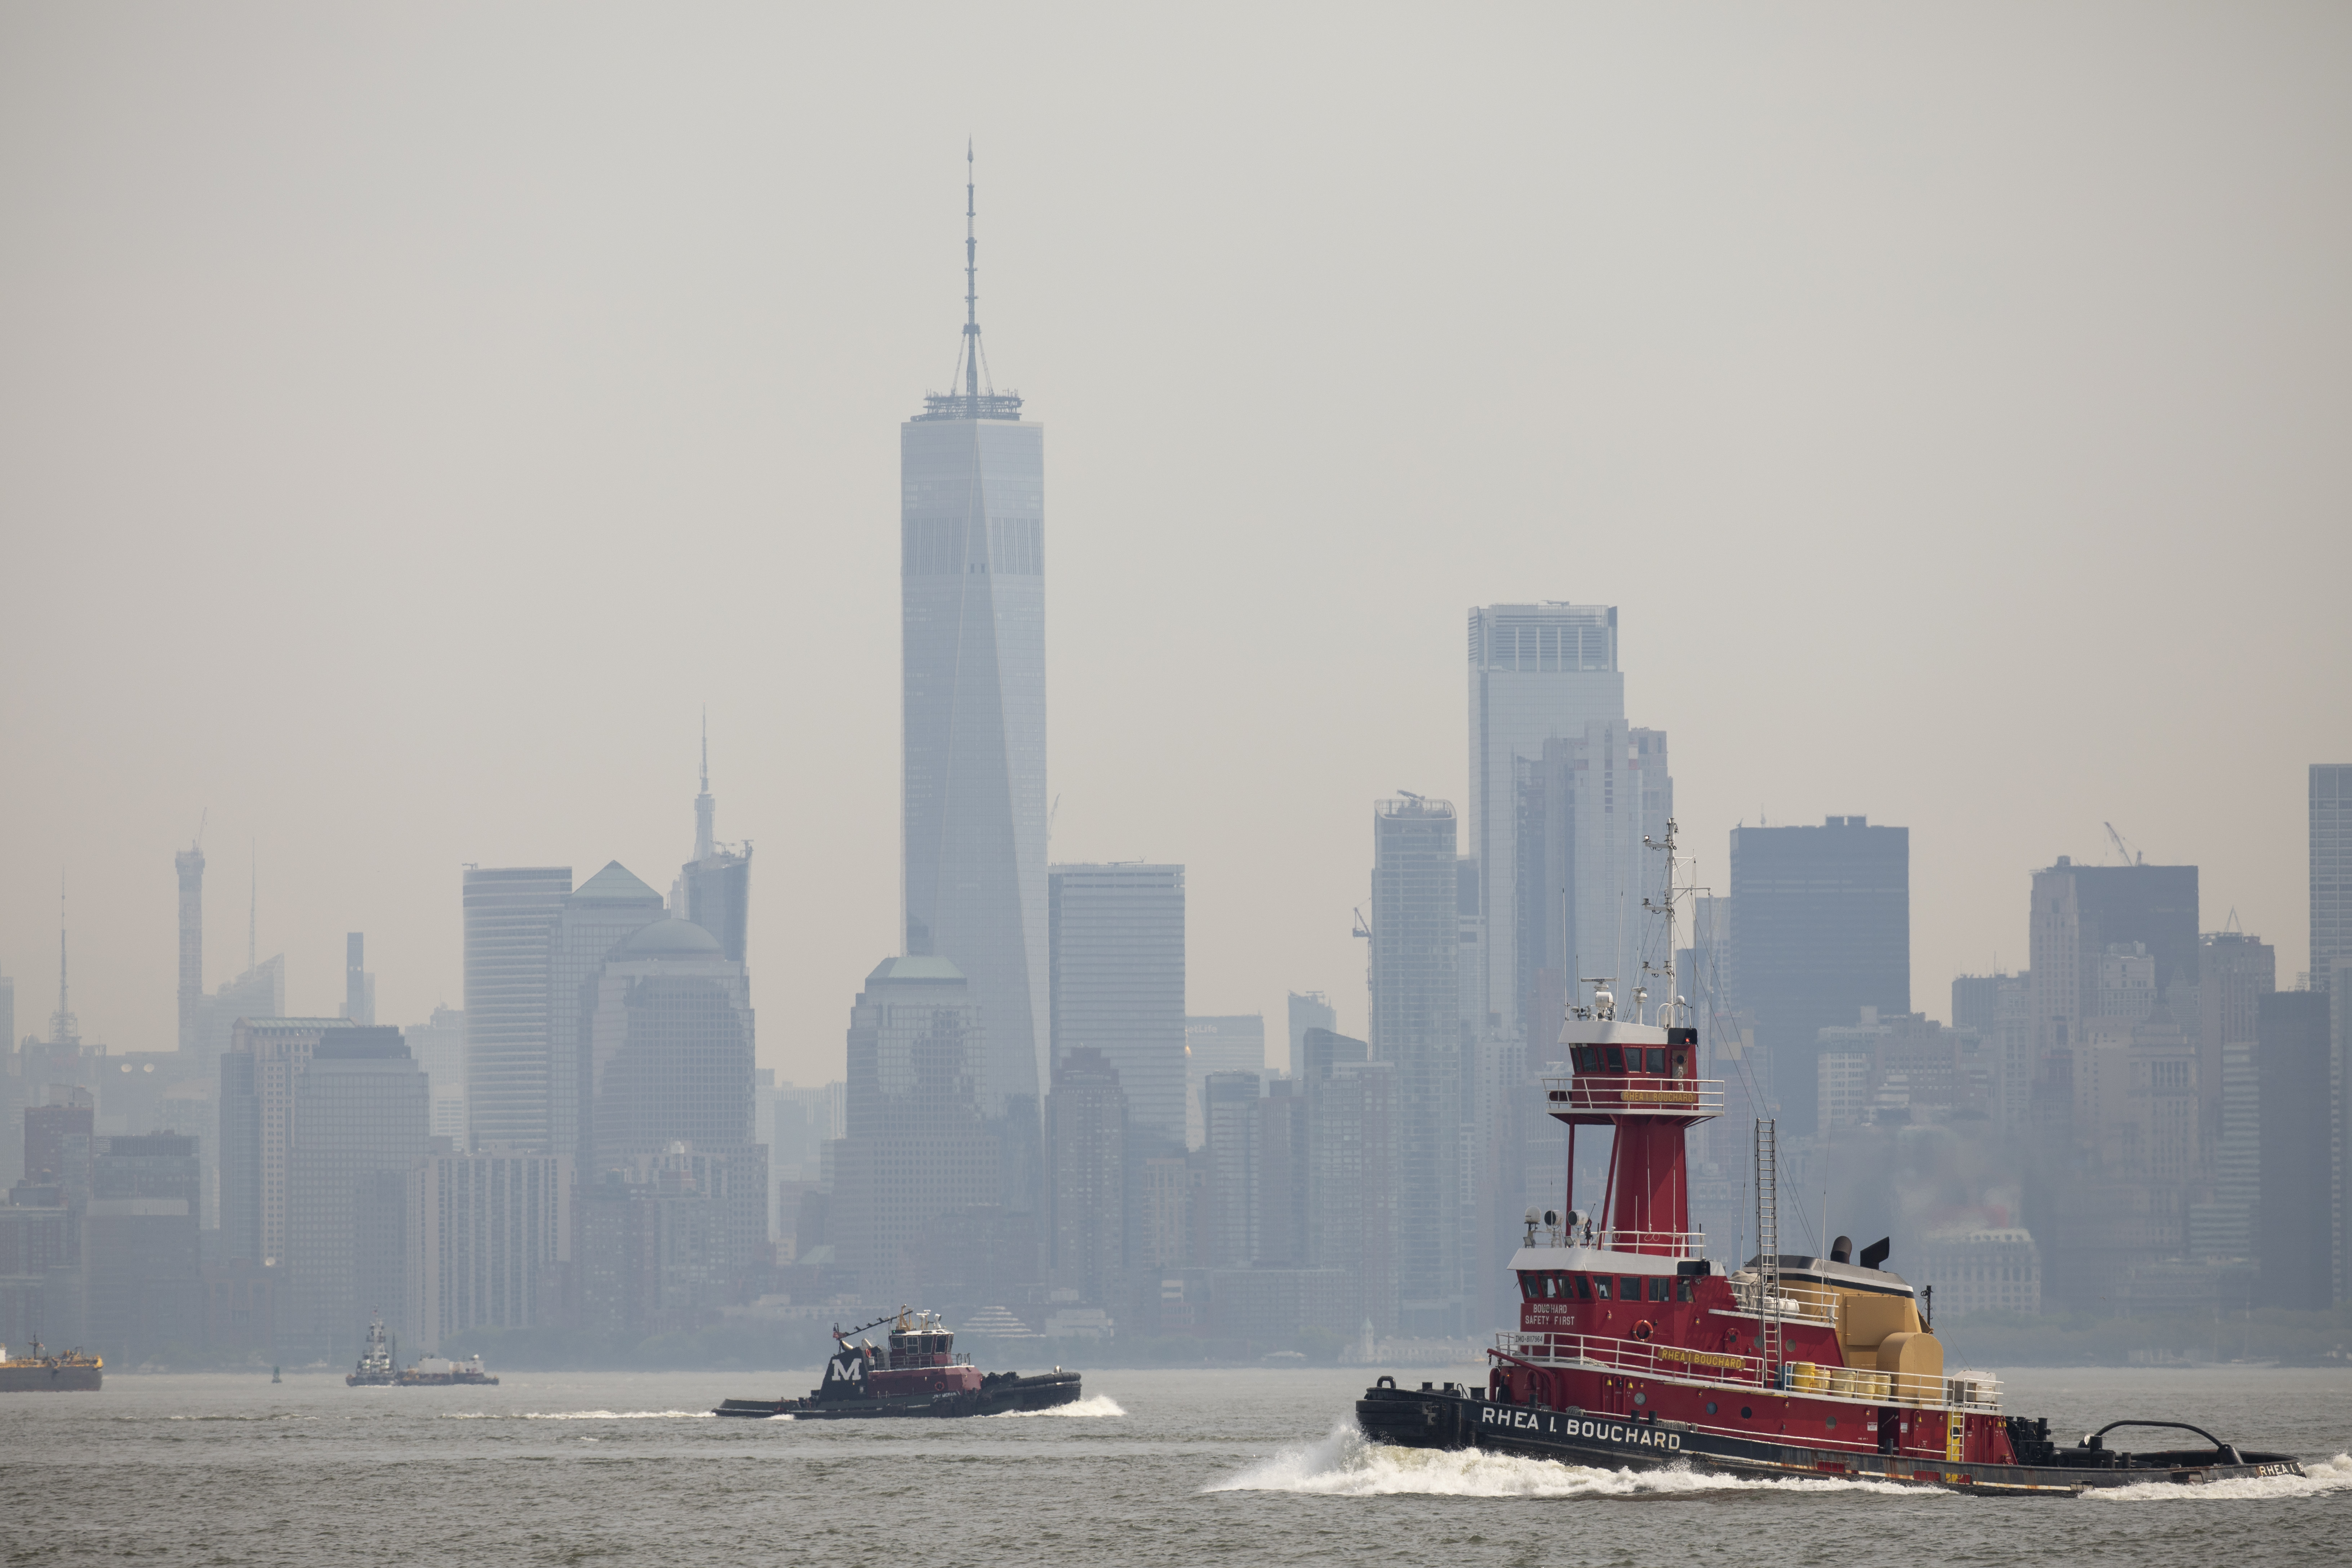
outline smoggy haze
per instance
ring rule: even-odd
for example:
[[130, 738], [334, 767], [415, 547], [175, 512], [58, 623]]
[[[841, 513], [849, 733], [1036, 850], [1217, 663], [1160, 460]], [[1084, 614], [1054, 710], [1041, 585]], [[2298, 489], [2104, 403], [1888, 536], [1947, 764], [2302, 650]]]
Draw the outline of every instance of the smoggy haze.
[[2153, 861], [2199, 864], [2205, 927], [2228, 914], [2278, 946], [2282, 984], [2305, 965], [2305, 764], [2351, 760], [2352, 14], [2338, 6], [1576, 9], [912, 10], [790, 18], [771, 8], [0, 6], [0, 952], [26, 1034], [54, 1007], [58, 877], [71, 881], [75, 1005], [86, 1038], [152, 1050], [174, 1039], [173, 853], [208, 808], [207, 986], [244, 967], [247, 845], [258, 841], [260, 953], [287, 952], [290, 1013], [337, 1009], [345, 931], [365, 931], [385, 1023], [462, 1004], [459, 865], [623, 862], [663, 890], [692, 847], [697, 715], [708, 704], [719, 834], [759, 846], [749, 960], [764, 1062], [802, 1081], [839, 1076], [848, 1005], [898, 932], [898, 425], [945, 383], [958, 346], [965, 135], [978, 139], [982, 309], [992, 373], [1045, 427], [1053, 858], [1186, 864], [1191, 1011], [1279, 1013], [1285, 988], [1324, 988], [1360, 1029], [1371, 800], [1400, 789], [1464, 798], [1465, 608], [1548, 597], [1620, 605], [1629, 718], [1669, 731], [1685, 839], [1719, 888], [1729, 826], [1855, 813], [1911, 828], [1914, 1005], [1945, 1017], [1954, 973], [2023, 965], [2028, 870], [2063, 853], [2096, 861], [2110, 819]]

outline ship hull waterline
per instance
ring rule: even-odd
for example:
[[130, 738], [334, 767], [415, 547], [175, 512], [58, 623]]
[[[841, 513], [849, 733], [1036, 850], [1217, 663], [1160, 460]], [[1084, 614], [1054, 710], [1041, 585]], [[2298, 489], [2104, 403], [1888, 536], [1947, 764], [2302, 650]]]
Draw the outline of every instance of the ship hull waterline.
[[1081, 1373], [1046, 1373], [992, 1384], [974, 1390], [943, 1394], [823, 1400], [789, 1398], [772, 1401], [727, 1399], [713, 1414], [757, 1419], [788, 1415], [797, 1420], [902, 1417], [943, 1418], [1035, 1412], [1074, 1403], [1081, 1397]]
[[1480, 1450], [1611, 1469], [1663, 1469], [1675, 1467], [1750, 1479], [1830, 1479], [1878, 1482], [1993, 1496], [2073, 1497], [2086, 1489], [2168, 1481], [2182, 1484], [2304, 1474], [2301, 1465], [2284, 1455], [2241, 1455], [2238, 1464], [2196, 1450], [2168, 1457], [2178, 1463], [2136, 1463], [2128, 1468], [2028, 1467], [1829, 1448], [1733, 1436], [1668, 1420], [1635, 1420], [1621, 1415], [1505, 1404], [1458, 1392], [1372, 1388], [1356, 1405], [1357, 1422], [1370, 1441], [1399, 1447]]

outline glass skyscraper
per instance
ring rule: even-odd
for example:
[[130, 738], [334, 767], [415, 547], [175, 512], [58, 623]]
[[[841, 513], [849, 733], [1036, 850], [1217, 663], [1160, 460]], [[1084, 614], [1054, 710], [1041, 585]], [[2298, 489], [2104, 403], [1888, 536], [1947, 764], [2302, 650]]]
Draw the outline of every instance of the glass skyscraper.
[[[1465, 1010], [1485, 1015], [1500, 1033], [1516, 1036], [1525, 1027], [1519, 936], [1518, 759], [1541, 759], [1547, 739], [1581, 739], [1594, 723], [1624, 724], [1624, 679], [1619, 668], [1616, 607], [1553, 602], [1474, 607], [1468, 614], [1469, 786], [1464, 853], [1477, 862], [1477, 931], [1465, 933], [1484, 954], [1483, 964], [1466, 964], [1461, 984], [1484, 995], [1467, 997]], [[1553, 1017], [1538, 1028], [1546, 1037], [1559, 1022]]]
[[989, 1057], [982, 1104], [991, 1115], [1003, 1114], [1008, 1097], [1026, 1096], [1032, 1108], [1046, 1079], [1048, 967], [1043, 543], [1043, 429], [1021, 419], [1019, 396], [983, 389], [972, 241], [967, 233], [968, 293], [959, 391], [927, 395], [925, 411], [902, 425], [902, 600], [904, 914], [907, 954], [947, 958], [963, 973], [984, 1024]]

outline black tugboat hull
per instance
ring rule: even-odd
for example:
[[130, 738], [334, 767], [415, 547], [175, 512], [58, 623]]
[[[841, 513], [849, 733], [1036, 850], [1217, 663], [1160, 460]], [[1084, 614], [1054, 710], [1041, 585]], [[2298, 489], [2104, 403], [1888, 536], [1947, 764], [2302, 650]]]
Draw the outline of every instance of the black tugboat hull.
[[1081, 1375], [1071, 1372], [992, 1381], [978, 1390], [951, 1394], [873, 1398], [724, 1400], [714, 1415], [759, 1419], [788, 1415], [798, 1420], [865, 1419], [893, 1417], [943, 1418], [1033, 1412], [1074, 1403], [1081, 1397]]
[[1438, 1449], [1475, 1448], [1596, 1468], [1648, 1469], [1677, 1467], [1748, 1479], [1841, 1479], [2005, 1496], [2076, 1496], [2085, 1489], [2166, 1481], [2197, 1485], [2219, 1480], [2305, 1474], [2289, 1455], [2236, 1453], [2237, 1463], [2211, 1449], [2140, 1455], [2107, 1454], [2100, 1465], [2005, 1466], [1811, 1447], [1738, 1437], [1669, 1421], [1640, 1421], [1580, 1410], [1551, 1410], [1501, 1404], [1457, 1392], [1374, 1387], [1356, 1405], [1357, 1420], [1369, 1439], [1376, 1443]]

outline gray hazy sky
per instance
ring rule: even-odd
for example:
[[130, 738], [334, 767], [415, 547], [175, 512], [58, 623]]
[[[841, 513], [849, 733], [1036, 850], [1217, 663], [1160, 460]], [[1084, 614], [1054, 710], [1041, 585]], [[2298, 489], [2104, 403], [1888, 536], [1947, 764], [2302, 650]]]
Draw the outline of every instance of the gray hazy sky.
[[2340, 5], [1316, 7], [126, 5], [0, 5], [1, 966], [17, 977], [19, 1034], [54, 1007], [57, 877], [68, 870], [83, 1030], [124, 1050], [173, 1040], [173, 853], [209, 807], [208, 985], [243, 967], [247, 844], [258, 840], [261, 952], [287, 952], [293, 1011], [335, 1009], [345, 930], [365, 930], [387, 1022], [461, 1002], [459, 865], [623, 861], [664, 890], [690, 845], [697, 710], [709, 704], [720, 836], [757, 841], [751, 957], [763, 1061], [803, 1081], [838, 1074], [848, 1003], [898, 929], [898, 425], [950, 373], [960, 317], [964, 136], [980, 143], [982, 316], [993, 370], [1045, 425], [1054, 857], [1181, 860], [1189, 868], [1192, 1010], [1279, 1012], [1286, 987], [1327, 989], [1360, 1026], [1370, 802], [1397, 789], [1465, 795], [1465, 608], [1544, 597], [1620, 604], [1631, 719], [1669, 731], [1685, 837], [1719, 889], [1730, 826], [1857, 812], [1912, 828], [1915, 1006], [1946, 1016], [1951, 975], [2024, 961], [2027, 871], [2063, 852], [2096, 860], [2110, 818], [2154, 860], [2199, 863], [2209, 929], [2231, 910], [2305, 965], [2305, 765], [2352, 759], [2352, 9]]

